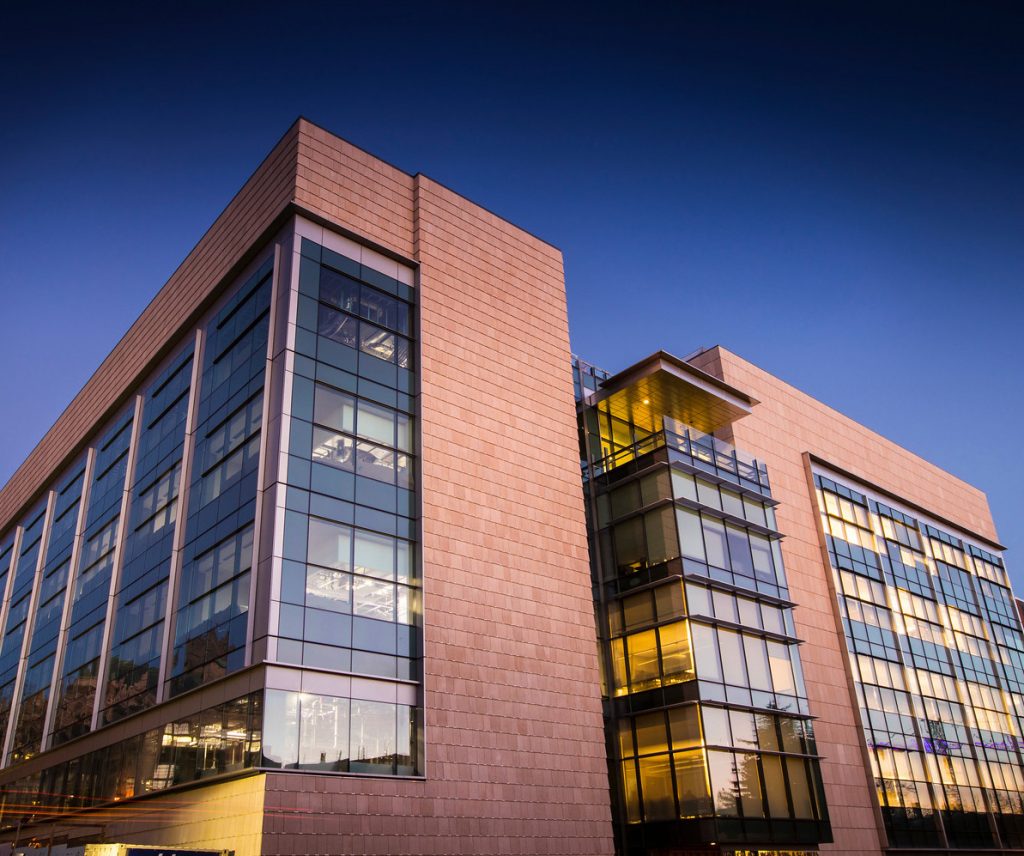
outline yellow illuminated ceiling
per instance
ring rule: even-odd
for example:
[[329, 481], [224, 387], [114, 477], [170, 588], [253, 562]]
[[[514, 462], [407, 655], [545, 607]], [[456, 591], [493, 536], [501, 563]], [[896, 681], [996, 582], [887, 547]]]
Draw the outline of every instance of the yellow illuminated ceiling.
[[667, 353], [660, 351], [603, 382], [599, 390], [590, 397], [587, 403], [648, 431], [661, 430], [661, 416], [670, 416], [707, 434], [749, 414], [756, 400], [713, 376]]

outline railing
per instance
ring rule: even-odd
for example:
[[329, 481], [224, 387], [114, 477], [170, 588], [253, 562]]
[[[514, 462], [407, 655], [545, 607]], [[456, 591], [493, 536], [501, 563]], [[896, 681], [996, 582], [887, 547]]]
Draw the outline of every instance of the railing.
[[663, 447], [667, 447], [676, 459], [751, 491], [767, 496], [771, 495], [766, 466], [748, 454], [719, 439], [695, 429], [669, 417], [664, 417], [664, 430], [640, 439], [628, 446], [616, 450], [595, 463], [593, 474], [599, 475]]
[[672, 418], [664, 417], [664, 430], [667, 446], [689, 457], [693, 465], [754, 491], [770, 496], [770, 486], [766, 465], [750, 455], [711, 435], [703, 433]]

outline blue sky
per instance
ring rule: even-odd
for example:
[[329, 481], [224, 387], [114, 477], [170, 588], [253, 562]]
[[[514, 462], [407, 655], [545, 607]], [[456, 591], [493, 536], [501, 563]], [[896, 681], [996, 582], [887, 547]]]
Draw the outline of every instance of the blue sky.
[[393, 3], [374, 11], [361, 4], [185, 4], [149, 8], [111, 5], [100, 11], [42, 5], [11, 14], [0, 40], [0, 188], [0, 285], [5, 307], [0, 345], [0, 482], [7, 479], [282, 133], [299, 113], [411, 172], [422, 171], [562, 248], [565, 255], [573, 348], [591, 361], [615, 370], [659, 347], [681, 354], [719, 342], [987, 492], [1019, 591], [1024, 588], [1024, 469], [1018, 447], [1024, 411], [1021, 329], [1024, 318], [1024, 11], [1010, 3], [926, 3]]

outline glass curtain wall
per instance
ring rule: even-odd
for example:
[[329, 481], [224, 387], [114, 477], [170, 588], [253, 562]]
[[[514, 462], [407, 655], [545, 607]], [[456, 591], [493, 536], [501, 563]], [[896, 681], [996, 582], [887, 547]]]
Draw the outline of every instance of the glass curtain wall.
[[100, 659], [128, 466], [128, 459], [134, 416], [134, 406], [130, 406], [102, 435], [96, 446], [80, 547], [72, 590], [72, 603], [61, 673], [56, 692], [52, 746], [90, 732], [98, 684]]
[[[581, 451], [584, 462], [600, 647], [604, 663], [606, 720], [621, 853], [644, 854], [659, 849], [717, 845], [806, 846], [831, 839], [811, 718], [808, 710], [774, 512], [764, 467], [720, 442], [666, 418], [664, 431], [650, 434], [589, 407], [581, 411]], [[704, 456], [679, 438], [699, 438], [712, 455]], [[576, 372], [581, 390], [595, 384]]]
[[194, 343], [190, 341], [146, 389], [139, 415], [141, 423], [129, 504], [123, 557], [116, 587], [113, 633], [101, 715], [103, 725], [148, 708], [156, 702], [159, 670], [163, 647], [164, 615], [170, 572], [187, 419], [190, 399]]
[[0, 745], [5, 745], [26, 630], [43, 539], [47, 508], [47, 502], [44, 498], [20, 522], [21, 535], [14, 559], [0, 649], [0, 732], [3, 738]]
[[174, 647], [169, 670], [172, 696], [225, 675], [244, 665], [259, 458], [263, 417], [263, 395], [272, 283], [272, 260], [268, 260], [234, 295], [206, 327], [190, 490], [174, 629]]
[[863, 490], [817, 473], [814, 482], [878, 798], [891, 847], [1014, 848], [1024, 847], [1024, 765], [1021, 713], [1024, 709], [1024, 638], [1001, 557], [872, 497]]
[[85, 474], [85, 461], [81, 460], [71, 469], [71, 473], [57, 483], [52, 519], [50, 523], [28, 646], [28, 657], [22, 687], [20, 705], [14, 716], [14, 732], [11, 754], [11, 763], [31, 757], [40, 751], [47, 715], [47, 709], [64, 609]]
[[[88, 452], [52, 484], [44, 497], [0, 539], [0, 590], [6, 598], [0, 616], [0, 744], [8, 746], [4, 766], [12, 765], [153, 706], [163, 699], [159, 685], [165, 651], [173, 655], [165, 667], [173, 695], [229, 674], [244, 665], [257, 472], [261, 440], [272, 267], [270, 259], [232, 293], [203, 330], [199, 382], [193, 390], [196, 332], [184, 333], [171, 359], [91, 441]], [[263, 695], [261, 691], [56, 765], [2, 788], [3, 824], [25, 822], [259, 764]], [[174, 638], [168, 642], [164, 626], [172, 595]], [[177, 561], [182, 568], [174, 596], [171, 591]], [[194, 432], [185, 433], [194, 410]]]
[[[284, 555], [278, 599], [277, 659], [284, 663], [397, 681], [414, 691], [420, 679], [420, 574], [417, 560], [416, 375], [413, 320], [415, 289], [358, 261], [304, 239], [301, 247], [287, 471]], [[325, 771], [412, 774], [420, 772], [420, 710], [418, 704], [385, 704], [366, 699], [269, 692], [265, 758], [267, 765]]]

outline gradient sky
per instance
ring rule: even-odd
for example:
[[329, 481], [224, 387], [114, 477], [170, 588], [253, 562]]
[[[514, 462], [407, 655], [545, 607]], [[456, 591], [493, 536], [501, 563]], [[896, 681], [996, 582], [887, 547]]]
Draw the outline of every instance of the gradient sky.
[[987, 492], [1018, 592], [1024, 592], [1024, 469], [1022, 465], [1024, 276], [1024, 6], [1011, 4], [830, 2], [446, 3], [326, 4], [196, 3], [62, 6], [34, 3], [28, 12], [7, 10], [0, 43], [0, 291], [0, 483], [8, 478], [288, 126], [299, 113], [410, 172], [421, 171], [555, 244], [565, 253], [573, 348], [591, 361], [614, 370], [660, 347], [682, 355], [702, 345], [722, 344]]

